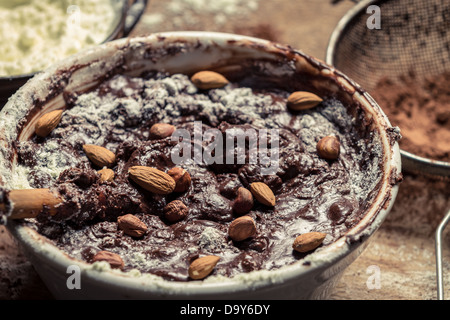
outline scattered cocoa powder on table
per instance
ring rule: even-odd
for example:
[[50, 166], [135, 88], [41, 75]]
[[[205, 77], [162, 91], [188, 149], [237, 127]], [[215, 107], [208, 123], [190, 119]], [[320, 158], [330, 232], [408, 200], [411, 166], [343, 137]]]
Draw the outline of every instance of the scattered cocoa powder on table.
[[444, 161], [450, 161], [450, 72], [444, 72], [437, 75], [426, 77], [420, 81], [413, 73], [397, 78], [383, 78], [370, 93], [381, 107], [388, 117], [392, 125], [400, 127], [402, 135], [399, 145], [402, 150], [430, 159]]

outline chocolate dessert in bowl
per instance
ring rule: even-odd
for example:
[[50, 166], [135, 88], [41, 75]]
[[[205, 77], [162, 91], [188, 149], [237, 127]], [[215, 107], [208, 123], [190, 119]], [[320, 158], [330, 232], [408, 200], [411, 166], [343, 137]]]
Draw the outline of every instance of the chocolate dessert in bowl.
[[[401, 175], [397, 128], [393, 128], [374, 100], [349, 78], [322, 62], [292, 48], [260, 39], [228, 34], [200, 32], [171, 32], [151, 35], [147, 37], [117, 40], [83, 52], [54, 66], [31, 80], [15, 94], [0, 113], [2, 209], [7, 226], [23, 246], [44, 282], [57, 298], [287, 299], [325, 298], [343, 271], [362, 251], [393, 205]], [[79, 272], [80, 290], [68, 284], [72, 272]]]

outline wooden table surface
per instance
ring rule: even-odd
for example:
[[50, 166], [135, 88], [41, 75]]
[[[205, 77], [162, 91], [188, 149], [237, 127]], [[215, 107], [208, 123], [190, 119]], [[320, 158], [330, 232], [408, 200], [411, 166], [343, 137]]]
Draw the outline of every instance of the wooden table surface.
[[[342, 300], [436, 300], [436, 277], [434, 239], [435, 230], [450, 206], [450, 183], [412, 175], [405, 173], [404, 180], [401, 184], [397, 199], [391, 212], [381, 227], [376, 233], [363, 253], [344, 273], [336, 288], [332, 293], [329, 299]], [[153, 32], [183, 30], [196, 30], [230, 32], [255, 36], [290, 45], [311, 55], [324, 60], [328, 40], [339, 19], [356, 3], [348, 0], [337, 1], [334, 5], [332, 0], [216, 0], [212, 1], [198, 0], [150, 0], [147, 10], [130, 36], [144, 35]], [[0, 226], [0, 299], [5, 300], [36, 299], [52, 299], [51, 295], [4, 226]], [[444, 233], [444, 276], [446, 292], [450, 298], [450, 233], [447, 229]], [[370, 279], [375, 269], [379, 272], [379, 286], [374, 286]]]

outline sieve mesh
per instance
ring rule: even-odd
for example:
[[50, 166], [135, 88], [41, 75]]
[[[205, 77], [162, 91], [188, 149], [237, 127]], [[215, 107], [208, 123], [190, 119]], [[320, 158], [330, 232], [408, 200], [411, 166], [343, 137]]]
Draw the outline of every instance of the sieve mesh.
[[[360, 2], [354, 9], [354, 14], [346, 21], [341, 21], [342, 30], [336, 37], [331, 39], [327, 54], [327, 61], [346, 74], [369, 91], [374, 88], [378, 81], [383, 77], [388, 76], [393, 78], [413, 72], [419, 80], [424, 77], [441, 73], [445, 70], [450, 70], [450, 0], [373, 0]], [[368, 29], [367, 21], [371, 14], [366, 12], [366, 8], [371, 5], [377, 5], [380, 9], [381, 29]]]
[[[450, 0], [365, 0], [358, 3], [340, 22], [330, 40], [326, 57], [327, 62], [343, 72], [358, 83], [370, 93], [381, 79], [387, 76], [393, 81], [403, 75], [413, 73], [418, 80], [423, 80], [427, 77], [437, 75], [450, 70]], [[438, 176], [446, 180], [450, 178], [450, 163], [434, 161], [416, 156], [402, 150], [402, 166], [409, 171], [434, 176]], [[435, 239], [437, 283], [438, 299], [444, 300], [442, 248], [442, 232], [450, 221], [450, 210], [445, 216], [436, 230]], [[365, 10], [371, 5], [377, 5], [380, 9], [381, 24], [380, 29], [371, 29], [367, 27], [367, 19], [371, 13]]]
[[[383, 78], [388, 78], [392, 81], [398, 81], [404, 75], [413, 74], [418, 81], [422, 81], [429, 77], [436, 76], [450, 70], [450, 0], [361, 0], [341, 19], [331, 36], [326, 53], [326, 62], [344, 73], [370, 93]], [[401, 150], [403, 171], [442, 177], [450, 179], [450, 162], [432, 160]], [[379, 7], [380, 29], [370, 29], [367, 22], [375, 13], [367, 8], [372, 5]]]

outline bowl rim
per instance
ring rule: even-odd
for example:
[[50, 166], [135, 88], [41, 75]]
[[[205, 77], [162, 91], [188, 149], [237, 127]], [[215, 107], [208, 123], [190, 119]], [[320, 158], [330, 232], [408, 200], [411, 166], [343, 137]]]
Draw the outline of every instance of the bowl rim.
[[[260, 270], [242, 274], [229, 278], [224, 278], [220, 276], [208, 277], [201, 281], [192, 281], [184, 282], [161, 280], [145, 275], [140, 277], [130, 276], [114, 269], [98, 270], [94, 265], [72, 258], [51, 244], [35, 231], [14, 221], [8, 221], [7, 227], [32, 255], [38, 255], [49, 263], [63, 270], [75, 261], [85, 272], [85, 277], [90, 277], [99, 283], [103, 282], [117, 287], [160, 294], [162, 290], [181, 296], [190, 296], [248, 291], [250, 289], [266, 287], [278, 283], [285, 283], [291, 280], [326, 268], [347, 256], [357, 248], [379, 228], [395, 201], [398, 189], [398, 181], [393, 183], [391, 179], [394, 172], [401, 174], [401, 162], [398, 143], [390, 141], [387, 133], [376, 127], [383, 139], [384, 170], [382, 174], [382, 186], [377, 186], [378, 194], [362, 219], [343, 236], [336, 241], [324, 247], [289, 265], [271, 271]], [[222, 43], [232, 40], [234, 45], [239, 45], [243, 42], [252, 44], [252, 50], [288, 50], [301, 57], [311, 59], [319, 66], [324, 67], [328, 73], [334, 73], [348, 85], [358, 89], [356, 84], [331, 66], [298, 50], [266, 40], [247, 36], [217, 32], [187, 31], [174, 31], [157, 33], [142, 37], [118, 39], [98, 46], [68, 58], [43, 72], [49, 75], [60, 67], [70, 65], [79, 58], [93, 51], [104, 51], [114, 46], [118, 47], [126, 45], [143, 43], [152, 44], [161, 39], [168, 42], [187, 41], [210, 41]], [[366, 102], [365, 107], [369, 107], [378, 121], [386, 127], [391, 127], [389, 121], [378, 105], [367, 93], [357, 90], [353, 93]], [[32, 87], [33, 81], [42, 81], [44, 75], [40, 74], [39, 79], [32, 78], [13, 97]], [[11, 98], [0, 114], [14, 104]]]

